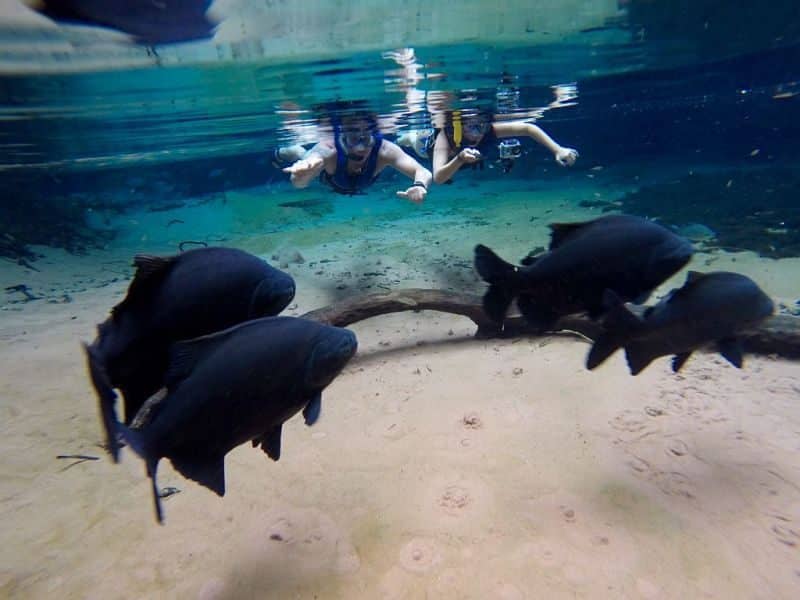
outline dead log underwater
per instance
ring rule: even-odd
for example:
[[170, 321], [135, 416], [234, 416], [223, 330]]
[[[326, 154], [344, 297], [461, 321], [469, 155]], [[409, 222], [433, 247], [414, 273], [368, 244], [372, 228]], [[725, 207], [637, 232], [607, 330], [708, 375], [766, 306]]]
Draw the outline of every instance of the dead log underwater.
[[[601, 325], [585, 317], [570, 316], [560, 319], [552, 331], [542, 332], [528, 325], [522, 316], [507, 317], [502, 330], [484, 314], [481, 296], [431, 289], [402, 289], [389, 292], [357, 295], [301, 315], [304, 318], [332, 325], [344, 327], [361, 320], [385, 314], [411, 310], [416, 311], [429, 310], [461, 315], [470, 318], [477, 327], [475, 337], [484, 339], [494, 337], [507, 338], [528, 335], [547, 335], [560, 332], [573, 332], [593, 341], [602, 331]], [[800, 318], [786, 315], [776, 315], [768, 319], [757, 328], [737, 334], [746, 353], [773, 355], [792, 360], [800, 360]]]
[[[507, 318], [502, 328], [487, 317], [482, 308], [482, 298], [477, 295], [431, 289], [417, 289], [411, 288], [378, 293], [356, 295], [306, 313], [299, 317], [330, 325], [344, 327], [369, 318], [397, 312], [430, 310], [464, 316], [473, 321], [477, 327], [475, 337], [480, 339], [551, 335], [555, 333], [576, 334], [593, 341], [602, 331], [601, 325], [585, 317], [571, 316], [560, 319], [552, 331], [542, 332], [528, 325], [520, 315]], [[786, 315], [774, 315], [755, 329], [741, 332], [738, 336], [746, 353], [774, 356], [794, 360], [800, 360], [800, 318]], [[161, 390], [146, 401], [133, 420], [132, 427], [140, 428], [148, 422], [153, 408], [165, 398], [166, 394]]]

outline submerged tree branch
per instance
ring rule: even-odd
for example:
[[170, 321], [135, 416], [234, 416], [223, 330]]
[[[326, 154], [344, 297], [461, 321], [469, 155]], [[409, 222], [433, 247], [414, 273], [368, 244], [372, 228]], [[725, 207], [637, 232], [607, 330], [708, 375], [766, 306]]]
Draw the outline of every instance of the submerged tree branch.
[[[410, 310], [414, 311], [429, 310], [461, 315], [470, 318], [477, 326], [476, 337], [514, 337], [522, 335], [541, 335], [560, 331], [577, 333], [587, 338], [594, 340], [602, 330], [601, 325], [585, 317], [571, 316], [560, 319], [552, 331], [544, 332], [532, 327], [520, 316], [507, 317], [502, 330], [486, 316], [482, 308], [482, 298], [476, 295], [429, 289], [403, 289], [387, 292], [354, 296], [322, 308], [306, 313], [301, 317], [331, 325], [344, 326], [379, 315]], [[790, 359], [800, 359], [800, 318], [778, 314], [768, 319], [757, 329], [742, 332], [738, 335], [746, 352], [767, 355], [776, 355]]]
[[[552, 331], [544, 332], [532, 327], [519, 315], [507, 318], [502, 329], [487, 317], [483, 310], [481, 296], [430, 289], [403, 289], [382, 293], [365, 294], [350, 297], [330, 305], [305, 313], [300, 317], [330, 325], [344, 327], [356, 322], [377, 316], [396, 312], [429, 310], [461, 315], [471, 319], [477, 327], [475, 337], [482, 338], [500, 337], [507, 338], [525, 335], [543, 335], [555, 332], [573, 332], [593, 341], [602, 331], [601, 325], [584, 317], [571, 316], [560, 319]], [[789, 359], [800, 360], [800, 318], [782, 315], [777, 315], [767, 320], [757, 329], [741, 332], [738, 336], [746, 352], [765, 355], [775, 355]], [[150, 421], [152, 410], [166, 397], [162, 390], [146, 401], [133, 420], [132, 428], [140, 428]]]

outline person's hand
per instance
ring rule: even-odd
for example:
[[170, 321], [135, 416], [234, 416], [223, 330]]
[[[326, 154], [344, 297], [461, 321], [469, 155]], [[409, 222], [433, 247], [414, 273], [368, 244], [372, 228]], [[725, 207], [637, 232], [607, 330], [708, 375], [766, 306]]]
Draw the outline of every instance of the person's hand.
[[421, 204], [424, 200], [427, 194], [427, 189], [420, 185], [413, 185], [406, 190], [397, 192], [397, 196], [405, 198], [416, 204]]
[[459, 152], [458, 157], [463, 163], [468, 164], [472, 164], [477, 162], [481, 160], [482, 158], [480, 151], [474, 148], [465, 148]]
[[579, 155], [578, 151], [571, 148], [560, 147], [557, 151], [554, 156], [556, 161], [562, 166], [572, 166], [575, 162]]
[[321, 166], [324, 162], [321, 156], [313, 154], [306, 158], [298, 160], [291, 165], [281, 170], [285, 173], [296, 176], [301, 176], [309, 174]]

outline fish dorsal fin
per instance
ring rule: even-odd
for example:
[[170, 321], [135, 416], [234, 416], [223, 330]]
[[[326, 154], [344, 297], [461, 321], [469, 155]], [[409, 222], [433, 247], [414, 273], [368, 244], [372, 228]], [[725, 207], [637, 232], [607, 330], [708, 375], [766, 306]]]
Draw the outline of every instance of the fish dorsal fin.
[[151, 255], [139, 254], [134, 257], [133, 265], [136, 269], [133, 279], [130, 285], [125, 299], [112, 309], [112, 315], [117, 314], [120, 310], [134, 302], [153, 289], [161, 283], [175, 261], [176, 257], [160, 257]]
[[556, 223], [550, 224], [551, 234], [551, 240], [549, 249], [553, 250], [561, 245], [573, 234], [588, 224], [588, 222], [579, 222], [577, 223]]
[[707, 274], [695, 271], [688, 271], [686, 281], [686, 283], [693, 283], [705, 277]]

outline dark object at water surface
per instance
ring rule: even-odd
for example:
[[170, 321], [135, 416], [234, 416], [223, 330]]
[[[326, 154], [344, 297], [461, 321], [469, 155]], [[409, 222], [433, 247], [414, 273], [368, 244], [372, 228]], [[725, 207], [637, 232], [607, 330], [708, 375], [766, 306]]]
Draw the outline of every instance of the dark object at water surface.
[[741, 274], [726, 272], [699, 273], [690, 271], [684, 286], [673, 291], [656, 305], [647, 309], [642, 319], [631, 313], [617, 296], [610, 294], [606, 298], [611, 308], [603, 323], [606, 332], [596, 340], [587, 358], [587, 369], [594, 369], [619, 348], [624, 347], [631, 374], [636, 375], [659, 356], [674, 355], [671, 368], [677, 373], [694, 351], [709, 344], [715, 344], [721, 355], [739, 369], [743, 363], [742, 349], [736, 333], [755, 327], [774, 313], [774, 303], [752, 280]]
[[639, 304], [645, 302], [652, 291], [686, 264], [694, 252], [689, 242], [658, 224], [638, 217], [623, 215], [614, 215], [579, 223], [553, 224], [549, 250], [539, 256], [526, 258], [521, 268], [505, 262], [486, 246], [478, 245], [475, 250], [475, 267], [479, 274], [490, 286], [484, 297], [484, 310], [495, 322], [502, 323], [513, 298], [528, 322], [545, 330], [555, 324], [559, 317], [587, 311], [591, 318], [597, 318], [604, 313], [603, 295], [606, 290], [611, 290], [623, 299]]
[[163, 386], [169, 359], [169, 348], [173, 343], [219, 331], [250, 319], [276, 315], [285, 308], [294, 297], [295, 285], [291, 276], [271, 266], [261, 259], [238, 249], [218, 247], [194, 249], [172, 257], [138, 255], [133, 261], [137, 269], [125, 299], [112, 309], [111, 317], [98, 326], [98, 336], [86, 349], [92, 382], [98, 395], [109, 450], [116, 462], [118, 455], [118, 445], [114, 429], [117, 419], [115, 406], [116, 394], [112, 388], [118, 388], [124, 396], [125, 422], [129, 423], [145, 401]]
[[139, 42], [150, 45], [181, 42], [208, 38], [212, 37], [215, 24], [205, 15], [212, 0], [39, 0], [32, 3], [32, 8], [56, 21], [106, 26], [134, 36]]
[[167, 379], [167, 396], [157, 407], [150, 421], [139, 431], [119, 425], [121, 435], [145, 461], [152, 484], [157, 519], [163, 521], [155, 472], [160, 458], [167, 457], [181, 474], [209, 488], [221, 496], [225, 494], [224, 456], [233, 448], [250, 440], [275, 461], [280, 457], [282, 424], [302, 409], [307, 426], [313, 424], [319, 416], [322, 390], [330, 384], [356, 352], [357, 340], [351, 331], [294, 317], [268, 317], [247, 322], [218, 333], [179, 343], [172, 348]]

